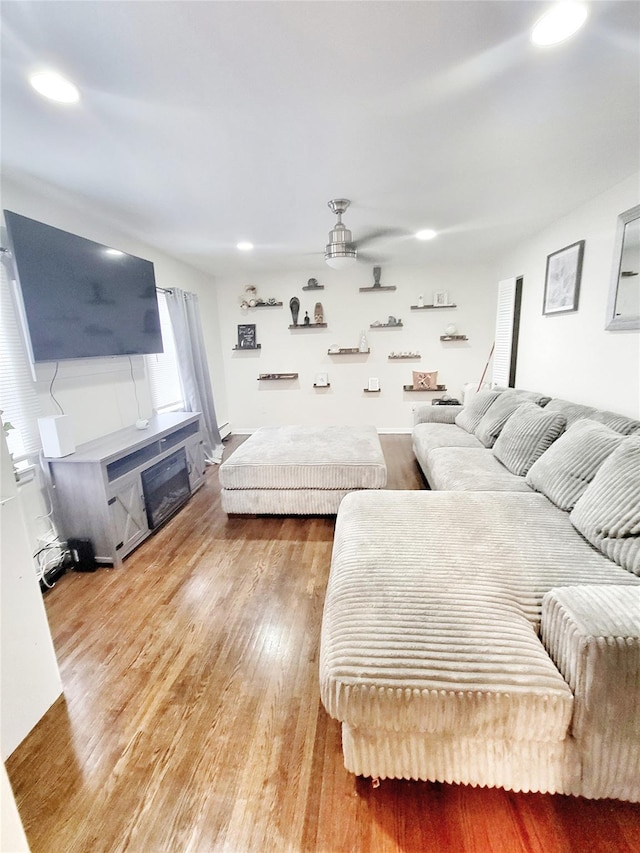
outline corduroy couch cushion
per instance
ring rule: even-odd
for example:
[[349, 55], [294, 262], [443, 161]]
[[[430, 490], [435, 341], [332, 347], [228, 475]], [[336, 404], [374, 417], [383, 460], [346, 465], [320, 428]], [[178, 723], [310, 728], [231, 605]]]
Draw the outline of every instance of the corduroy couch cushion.
[[460, 427], [470, 433], [474, 432], [480, 421], [489, 408], [501, 394], [499, 391], [488, 390], [478, 392], [455, 418], [455, 423]]
[[593, 420], [581, 419], [573, 423], [542, 455], [533, 465], [526, 476], [526, 483], [537, 491], [542, 492], [560, 509], [568, 511], [572, 510], [607, 457], [625, 440], [623, 435]]
[[475, 430], [475, 434], [485, 447], [490, 448], [494, 445], [504, 426], [510, 417], [526, 400], [521, 394], [512, 390], [505, 390], [500, 396], [490, 407], [483, 416]]
[[640, 436], [628, 436], [604, 462], [571, 513], [570, 518], [577, 530], [590, 542], [610, 559], [630, 572], [640, 576]]
[[533, 464], [559, 436], [565, 427], [566, 421], [564, 415], [547, 411], [532, 403], [523, 403], [511, 416], [502, 430], [493, 447], [493, 453], [511, 473], [521, 476], [525, 476]]

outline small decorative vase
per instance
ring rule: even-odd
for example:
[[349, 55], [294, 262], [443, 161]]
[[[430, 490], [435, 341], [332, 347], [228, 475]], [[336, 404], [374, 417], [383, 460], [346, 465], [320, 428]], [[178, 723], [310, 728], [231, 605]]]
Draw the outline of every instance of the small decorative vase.
[[424, 307], [424, 297], [421, 293], [418, 297], [417, 304], [420, 308]]
[[300, 307], [300, 303], [298, 297], [292, 297], [289, 303], [289, 305], [292, 317], [292, 322], [294, 326], [298, 324], [298, 319]]
[[308, 313], [308, 311], [305, 311], [304, 324], [305, 325], [310, 325], [310, 319]]
[[380, 281], [381, 275], [381, 267], [377, 266], [373, 268], [374, 283], [373, 287], [380, 287], [381, 285]]
[[457, 332], [457, 328], [454, 324], [450, 324], [446, 326], [445, 330], [445, 334], [448, 336], [452, 336], [456, 335]]
[[364, 329], [361, 333], [359, 345], [359, 352], [367, 352], [369, 348], [367, 339]]
[[323, 308], [321, 302], [316, 302], [314, 310], [314, 323], [319, 324], [325, 323], [324, 322]]

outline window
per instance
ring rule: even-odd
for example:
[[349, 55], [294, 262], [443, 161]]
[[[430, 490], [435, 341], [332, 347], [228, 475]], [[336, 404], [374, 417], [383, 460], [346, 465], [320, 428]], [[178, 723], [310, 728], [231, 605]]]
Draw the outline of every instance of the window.
[[7, 269], [7, 264], [4, 260], [0, 265], [0, 408], [3, 412], [2, 418], [4, 423], [10, 422], [14, 428], [6, 432], [7, 443], [15, 463], [41, 449], [37, 420], [42, 414], [24, 338], [12, 296], [12, 284]]
[[156, 412], [176, 411], [184, 409], [184, 399], [178, 370], [175, 343], [165, 293], [158, 291], [159, 313], [163, 340], [164, 352], [145, 357], [148, 374], [152, 404]]

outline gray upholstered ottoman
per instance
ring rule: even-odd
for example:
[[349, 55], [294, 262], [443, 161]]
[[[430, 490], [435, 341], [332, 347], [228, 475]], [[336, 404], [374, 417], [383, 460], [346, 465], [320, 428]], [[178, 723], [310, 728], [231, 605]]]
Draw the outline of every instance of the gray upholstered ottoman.
[[248, 438], [219, 468], [222, 508], [229, 514], [335, 514], [344, 495], [355, 490], [385, 488], [387, 475], [386, 466], [376, 429], [372, 426], [283, 426], [261, 428]]

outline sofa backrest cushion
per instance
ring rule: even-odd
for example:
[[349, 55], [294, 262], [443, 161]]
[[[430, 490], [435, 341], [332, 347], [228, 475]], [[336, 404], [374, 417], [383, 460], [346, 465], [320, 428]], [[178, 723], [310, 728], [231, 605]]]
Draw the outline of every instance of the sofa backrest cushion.
[[473, 396], [469, 402], [455, 418], [455, 423], [460, 427], [470, 433], [473, 433], [483, 416], [499, 396], [502, 392], [490, 390], [480, 391]]
[[624, 439], [619, 446], [604, 462], [570, 514], [570, 519], [576, 529], [593, 545], [610, 559], [630, 572], [640, 576], [640, 436], [633, 435]]
[[628, 435], [640, 433], [640, 421], [634, 419], [626, 416], [603, 410], [598, 410], [589, 417], [593, 420], [604, 424], [613, 430], [624, 435]]
[[483, 416], [474, 431], [477, 438], [488, 448], [492, 447], [510, 416], [527, 400], [518, 392], [511, 389], [503, 391]]
[[572, 424], [542, 455], [533, 465], [526, 476], [526, 483], [535, 490], [541, 492], [562, 510], [571, 511], [582, 495], [602, 464], [612, 452], [616, 450], [625, 437], [604, 425], [588, 419], [580, 419]]
[[560, 435], [565, 428], [566, 420], [562, 414], [555, 412], [548, 412], [533, 403], [527, 402], [521, 404], [507, 421], [493, 447], [493, 452], [496, 457], [510, 472], [524, 477], [534, 463]]
[[507, 388], [503, 386], [494, 386], [494, 390], [505, 391], [513, 391], [524, 401], [529, 401], [535, 403], [544, 408], [552, 398], [548, 395], [537, 392], [528, 391], [523, 389], [517, 389]]
[[566, 419], [567, 427], [579, 419], [590, 418], [597, 410], [593, 407], [571, 402], [560, 398], [552, 398], [545, 407], [546, 412], [555, 412], [563, 414]]

